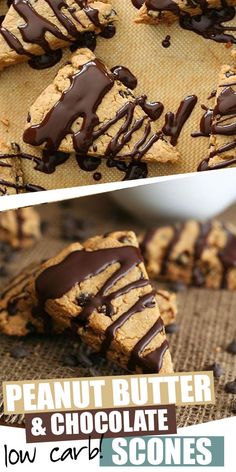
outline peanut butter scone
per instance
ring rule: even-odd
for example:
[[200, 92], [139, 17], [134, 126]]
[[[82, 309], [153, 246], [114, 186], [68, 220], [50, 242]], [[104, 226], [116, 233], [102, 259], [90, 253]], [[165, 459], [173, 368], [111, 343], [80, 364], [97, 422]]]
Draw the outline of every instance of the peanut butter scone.
[[232, 6], [236, 5], [236, 0], [227, 0], [227, 2], [224, 2], [221, 0], [206, 0], [202, 1], [176, 0], [146, 0], [141, 8], [138, 13], [136, 19], [135, 18], [136, 23], [140, 23], [159, 24], [159, 23], [170, 24], [177, 20], [182, 14], [186, 14], [191, 16], [195, 16], [200, 14], [204, 11], [208, 9], [216, 9], [223, 8], [227, 4], [227, 6]]
[[86, 241], [82, 247], [79, 243], [73, 244], [59, 254], [42, 265], [36, 279], [32, 279], [31, 292], [35, 304], [38, 303], [38, 307], [46, 311], [55, 320], [60, 323], [69, 323], [72, 329], [95, 351], [99, 352], [122, 367], [135, 372], [156, 372], [167, 373], [172, 371], [172, 365], [163, 323], [158, 307], [156, 296], [156, 292], [149, 281], [135, 235], [131, 232], [117, 232], [102, 236], [97, 236]]
[[44, 54], [57, 49], [65, 47], [77, 40], [83, 33], [90, 32], [100, 33], [103, 28], [114, 21], [116, 14], [111, 4], [106, 1], [80, 0], [14, 0], [0, 28], [0, 70], [15, 63], [24, 62], [35, 56]]
[[12, 247], [17, 248], [23, 248], [28, 247], [34, 244], [41, 236], [41, 227], [40, 218], [38, 212], [32, 207], [28, 207], [15, 210], [11, 210], [4, 212], [0, 212], [0, 241], [4, 241], [11, 245]]
[[204, 224], [191, 220], [185, 223], [174, 226], [168, 226], [155, 229], [148, 231], [144, 237], [142, 243], [142, 252], [145, 260], [148, 273], [150, 277], [161, 278], [172, 281], [181, 281], [185, 283], [210, 288], [226, 288], [232, 290], [236, 290], [236, 228], [231, 225], [222, 223], [218, 221], [213, 221]]
[[87, 48], [76, 52], [72, 55], [68, 64], [59, 71], [53, 82], [43, 92], [31, 107], [24, 137], [26, 143], [53, 151], [57, 150], [68, 153], [73, 152], [84, 155], [134, 159], [142, 159], [146, 161], [174, 162], [178, 160], [179, 156], [178, 152], [169, 142], [163, 131], [157, 123], [163, 111], [163, 106], [160, 102], [148, 103], [146, 96], [135, 97], [131, 91]]

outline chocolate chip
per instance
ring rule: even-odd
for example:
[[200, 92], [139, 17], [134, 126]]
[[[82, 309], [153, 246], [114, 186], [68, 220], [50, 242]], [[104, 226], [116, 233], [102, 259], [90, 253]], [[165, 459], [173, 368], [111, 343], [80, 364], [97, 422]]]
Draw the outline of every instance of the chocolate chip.
[[234, 401], [232, 405], [232, 413], [235, 414], [236, 414], [236, 401]]
[[187, 290], [187, 285], [182, 282], [170, 282], [168, 285], [168, 289], [171, 291], [176, 293], [181, 292]]
[[34, 334], [37, 333], [37, 329], [36, 326], [35, 326], [30, 322], [29, 321], [26, 325], [26, 329], [28, 330], [30, 334]]
[[226, 349], [228, 353], [230, 353], [234, 355], [236, 355], [236, 339], [234, 339], [227, 347], [227, 349]]
[[92, 295], [87, 293], [81, 293], [79, 297], [77, 299], [77, 304], [81, 307], [83, 308], [84, 307], [88, 304], [91, 299]]
[[75, 367], [79, 365], [79, 362], [76, 356], [77, 355], [71, 354], [67, 354], [62, 358], [62, 362], [64, 366], [73, 367]]
[[179, 332], [180, 327], [179, 326], [178, 324], [174, 323], [173, 324], [166, 326], [165, 330], [167, 334], [173, 334]]
[[61, 232], [63, 240], [64, 239], [70, 241], [83, 241], [87, 238], [88, 238], [91, 233], [91, 222], [88, 222], [85, 220], [77, 218], [72, 215], [65, 215], [62, 221]]
[[236, 394], [236, 378], [234, 381], [228, 382], [225, 386], [225, 392], [227, 393]]
[[213, 371], [214, 377], [217, 378], [221, 377], [224, 373], [224, 371], [222, 367], [219, 363], [214, 362], [214, 363], [210, 365], [205, 368], [206, 371]]
[[14, 316], [18, 313], [17, 312], [18, 299], [14, 300], [13, 300], [9, 302], [7, 307], [8, 313], [10, 316]]
[[20, 346], [13, 346], [10, 351], [10, 354], [13, 358], [18, 359], [22, 358], [27, 357], [28, 353], [24, 347]]

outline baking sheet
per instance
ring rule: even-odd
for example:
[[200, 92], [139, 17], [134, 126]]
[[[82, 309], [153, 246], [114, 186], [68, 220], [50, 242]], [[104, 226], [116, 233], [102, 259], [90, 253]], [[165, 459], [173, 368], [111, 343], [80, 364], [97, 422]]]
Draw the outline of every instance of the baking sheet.
[[[189, 94], [196, 94], [198, 98], [198, 103], [190, 118], [182, 131], [178, 147], [182, 157], [178, 164], [149, 164], [149, 176], [159, 176], [196, 171], [198, 164], [207, 154], [208, 138], [194, 138], [190, 136], [191, 132], [199, 129], [199, 123], [202, 115], [201, 104], [209, 105], [207, 98], [216, 86], [219, 70], [222, 64], [231, 61], [231, 49], [222, 44], [207, 40], [191, 32], [181, 29], [177, 24], [170, 26], [164, 26], [134, 25], [133, 19], [137, 11], [133, 6], [131, 0], [112, 0], [119, 15], [119, 19], [116, 36], [112, 39], [106, 40], [99, 37], [96, 53], [109, 67], [117, 65], [126, 65], [139, 79], [137, 93], [147, 93], [149, 100], [161, 100], [165, 106], [165, 111], [176, 111], [181, 100]], [[32, 153], [32, 148], [22, 143], [22, 133], [29, 108], [36, 98], [50, 82], [59, 69], [67, 61], [68, 51], [64, 51], [61, 63], [49, 69], [40, 71], [31, 69], [28, 64], [21, 64], [12, 67], [0, 73], [0, 139], [20, 144], [22, 151]], [[73, 154], [67, 163], [59, 166], [53, 174], [47, 175], [35, 170], [32, 162], [23, 161], [24, 180], [47, 189], [60, 188], [122, 180], [125, 177], [123, 173], [114, 168], [107, 168], [105, 159], [97, 171], [102, 172], [102, 180], [96, 182], [93, 178], [93, 173], [83, 171], [79, 168]], [[171, 34], [171, 46], [166, 50], [161, 43], [167, 34]], [[7, 118], [9, 127], [3, 123]], [[236, 19], [232, 24], [236, 25]]]
[[[177, 293], [179, 332], [168, 336], [174, 367], [177, 372], [199, 371], [215, 362], [220, 363], [225, 372], [220, 379], [215, 381], [216, 405], [182, 407], [177, 409], [177, 425], [181, 427], [228, 417], [235, 414], [235, 396], [224, 393], [224, 384], [236, 378], [236, 369], [235, 356], [226, 352], [226, 348], [236, 334], [235, 327], [235, 316], [236, 294], [225, 290], [214, 291], [202, 289], [190, 288]], [[117, 375], [127, 373], [110, 362], [95, 358], [90, 365], [86, 365], [80, 356], [79, 366], [73, 367], [64, 366], [64, 362], [67, 355], [81, 353], [86, 358], [87, 350], [81, 346], [77, 340], [72, 340], [64, 336], [51, 337], [43, 336], [30, 336], [20, 339], [0, 335], [0, 381], [51, 378], [67, 378], [89, 376]], [[102, 195], [95, 198], [84, 198], [73, 202], [71, 207], [55, 204], [45, 205], [38, 208], [42, 216], [43, 221], [48, 223], [44, 236], [33, 248], [19, 251], [7, 266], [9, 272], [8, 277], [19, 272], [25, 266], [31, 262], [50, 257], [66, 246], [69, 242], [61, 239], [61, 223], [66, 214], [73, 214], [87, 222], [88, 230], [87, 236], [117, 229], [133, 229], [138, 232], [145, 228], [128, 214], [118, 208], [114, 202], [108, 196]], [[17, 360], [10, 355], [10, 350], [17, 346], [23, 346], [27, 352], [27, 357]], [[4, 417], [0, 394], [0, 417], [8, 423], [23, 423], [23, 416], [14, 416]], [[236, 205], [221, 216], [222, 220], [236, 223]], [[4, 284], [3, 278], [0, 282], [1, 288]], [[101, 212], [96, 212], [99, 207]]]

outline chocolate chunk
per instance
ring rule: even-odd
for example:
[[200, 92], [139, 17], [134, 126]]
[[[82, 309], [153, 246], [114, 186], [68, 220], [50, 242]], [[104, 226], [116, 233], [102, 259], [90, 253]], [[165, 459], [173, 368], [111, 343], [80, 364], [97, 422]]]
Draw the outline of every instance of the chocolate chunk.
[[205, 370], [209, 371], [213, 371], [214, 377], [217, 378], [221, 377], [224, 373], [224, 371], [222, 367], [219, 363], [214, 362], [214, 363], [206, 367]]
[[226, 383], [225, 388], [225, 392], [227, 393], [236, 394], [236, 379], [230, 382]]
[[79, 362], [76, 356], [77, 355], [71, 354], [65, 354], [67, 355], [63, 356], [62, 361], [63, 365], [66, 366], [71, 367], [75, 367], [79, 365]]
[[20, 359], [26, 357], [27, 357], [28, 353], [24, 347], [22, 346], [14, 346], [10, 349], [10, 353], [11, 357], [15, 358], [16, 359]]
[[77, 218], [72, 215], [65, 215], [62, 222], [62, 238], [69, 241], [78, 241], [82, 242], [83, 241], [88, 237], [91, 230], [91, 224], [84, 220], [80, 218]]
[[174, 323], [173, 324], [166, 326], [165, 330], [167, 334], [173, 334], [179, 332], [180, 328], [178, 324]]
[[227, 349], [226, 349], [228, 353], [230, 353], [234, 355], [236, 355], [236, 339], [234, 339], [227, 347]]
[[77, 302], [80, 307], [84, 307], [90, 302], [91, 298], [94, 295], [86, 293], [82, 293], [77, 299]]

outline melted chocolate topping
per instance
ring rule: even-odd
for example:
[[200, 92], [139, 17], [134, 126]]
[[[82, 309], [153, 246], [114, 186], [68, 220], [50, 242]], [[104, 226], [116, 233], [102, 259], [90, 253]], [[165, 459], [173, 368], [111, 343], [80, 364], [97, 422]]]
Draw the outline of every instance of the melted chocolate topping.
[[[71, 253], [61, 262], [44, 270], [36, 280], [36, 289], [40, 303], [44, 305], [47, 300], [59, 298], [69, 291], [72, 287], [91, 277], [95, 276], [107, 269], [110, 265], [118, 263], [119, 267], [104, 284], [96, 295], [88, 295], [82, 306], [82, 310], [78, 316], [73, 320], [73, 325], [76, 330], [78, 326], [88, 326], [90, 315], [96, 310], [103, 313], [110, 318], [113, 314], [112, 300], [131, 291], [136, 288], [148, 286], [150, 282], [146, 279], [142, 279], [132, 282], [125, 286], [109, 294], [108, 293], [115, 284], [124, 277], [135, 267], [139, 265], [142, 261], [142, 257], [138, 248], [127, 246], [124, 247], [111, 248], [93, 251], [88, 251], [82, 250]], [[159, 350], [154, 351], [151, 356], [140, 357], [140, 355], [150, 340], [164, 328], [161, 319], [153, 327], [134, 348], [131, 357], [129, 368], [133, 368], [137, 365], [141, 366], [145, 372], [158, 372], [161, 368], [164, 354], [168, 346], [167, 344], [163, 344]], [[147, 307], [155, 307], [155, 300], [156, 292], [154, 291], [140, 297], [135, 304], [108, 327], [105, 333], [105, 338], [102, 344], [101, 353], [105, 354], [114, 338], [117, 330], [133, 315], [142, 311]]]
[[176, 114], [172, 113], [173, 112], [168, 112], [165, 117], [165, 124], [163, 128], [163, 132], [168, 136], [171, 136], [171, 144], [175, 146], [177, 143], [178, 138], [183, 127], [185, 123], [191, 114], [197, 102], [197, 98], [194, 94], [186, 97], [181, 103], [178, 109]]
[[51, 53], [46, 53], [40, 56], [35, 56], [31, 58], [28, 62], [29, 65], [34, 69], [41, 70], [46, 69], [55, 65], [61, 60], [62, 56], [62, 51], [63, 50], [59, 49], [57, 50], [49, 52]]
[[123, 85], [124, 85], [130, 89], [133, 90], [137, 87], [137, 79], [132, 73], [129, 69], [123, 66], [116, 66], [111, 69], [111, 71], [116, 79], [123, 83]]
[[219, 258], [223, 266], [223, 273], [222, 286], [223, 288], [227, 288], [227, 281], [228, 271], [231, 269], [236, 267], [236, 236], [225, 228], [227, 232], [227, 241], [225, 247], [220, 251], [219, 252]]
[[208, 108], [202, 105], [202, 109], [206, 111], [205, 112], [202, 117], [200, 123], [200, 131], [194, 132], [190, 135], [193, 137], [210, 137], [212, 127], [213, 113], [213, 109]]

